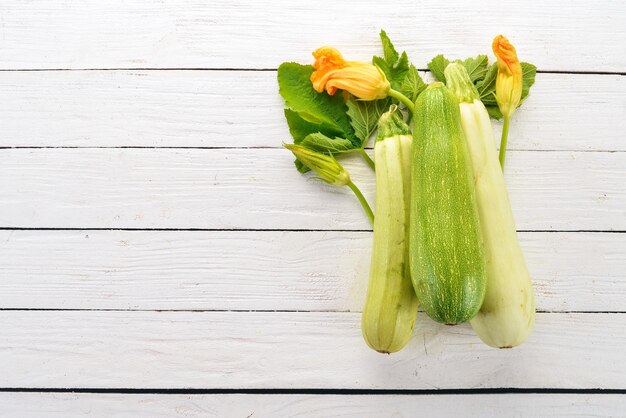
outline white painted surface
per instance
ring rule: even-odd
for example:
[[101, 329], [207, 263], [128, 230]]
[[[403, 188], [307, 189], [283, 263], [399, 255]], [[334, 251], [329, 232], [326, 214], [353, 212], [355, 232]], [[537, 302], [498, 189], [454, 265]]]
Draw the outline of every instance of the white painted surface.
[[458, 58], [488, 51], [495, 34], [504, 32], [519, 45], [522, 59], [535, 63], [542, 70], [624, 71], [626, 62], [623, 46], [626, 42], [626, 17], [622, 1], [601, 0], [590, 3], [584, 0], [556, 1], [510, 1], [490, 0], [470, 5], [462, 0], [449, 0], [444, 4], [436, 0], [423, 0], [418, 5], [412, 0], [395, 1], [392, 6], [383, 5], [377, 0], [362, 0], [358, 2], [339, 2], [331, 0], [289, 2], [242, 0], [238, 1], [170, 0], [159, 2], [148, 0], [75, 1], [59, 0], [42, 4], [25, 0], [4, 0], [0, 9], [3, 15], [0, 51], [4, 68], [190, 68], [276, 68], [280, 62], [288, 60], [303, 62], [311, 59], [311, 51], [324, 44], [334, 45], [342, 49], [350, 59], [370, 60], [372, 54], [380, 50], [378, 31], [385, 28], [401, 49], [406, 49], [421, 69], [434, 56], [444, 51], [451, 57]]
[[454, 418], [462, 416], [478, 416], [482, 418], [501, 418], [507, 416], [535, 418], [544, 417], [621, 417], [626, 409], [626, 397], [622, 395], [590, 394], [575, 395], [567, 394], [423, 395], [393, 395], [379, 396], [357, 395], [256, 395], [244, 394], [193, 395], [93, 394], [0, 393], [1, 418], [12, 418], [18, 415], [22, 418], [70, 418], [92, 416], [123, 418], [187, 418], [191, 417], [240, 418], [271, 418], [285, 416], [308, 418], [349, 417], [355, 418], [372, 417], [411, 418], [417, 415], [438, 418]]
[[[298, 174], [293, 167], [293, 156], [284, 149], [198, 149], [191, 150], [148, 149], [7, 149], [0, 153], [1, 225], [14, 227], [147, 228], [270, 229], [369, 229], [368, 220], [349, 189], [332, 187]], [[519, 230], [626, 230], [626, 153], [510, 151], [507, 155], [506, 173], [513, 210]], [[373, 202], [374, 174], [362, 160], [353, 158], [345, 164], [369, 201]]]
[[[395, 2], [393, 8], [371, 0], [355, 2], [149, 1], [6, 0], [0, 4], [0, 71], [0, 110], [0, 229], [0, 384], [0, 388], [123, 388], [378, 389], [497, 388], [626, 389], [623, 348], [626, 343], [626, 140], [626, 76], [626, 15], [626, 4], [612, 1], [487, 1], [469, 6], [464, 2]], [[349, 59], [367, 59], [379, 51], [378, 30], [385, 27], [399, 49], [406, 49], [419, 69], [440, 51], [453, 58], [488, 52], [492, 36], [502, 31], [514, 41], [523, 59], [552, 74], [539, 74], [531, 95], [512, 121], [506, 176], [519, 230], [568, 232], [521, 232], [520, 237], [535, 283], [539, 313], [536, 331], [524, 346], [505, 352], [484, 347], [467, 326], [443, 327], [421, 315], [410, 347], [391, 357], [368, 351], [360, 337], [359, 316], [368, 269], [371, 232], [358, 204], [348, 191], [332, 189], [297, 175], [288, 152], [278, 149], [288, 137], [273, 71], [282, 60], [311, 61], [310, 51], [323, 44], [337, 45]], [[601, 394], [345, 395], [210, 395], [25, 393], [0, 391], [0, 417], [134, 416], [414, 416], [417, 410], [431, 416], [624, 416], [626, 396]], [[371, 201], [373, 175], [361, 162], [350, 158], [345, 164]], [[155, 229], [148, 231], [96, 230], [109, 228]], [[163, 149], [119, 149], [131, 146]]]
[[[0, 146], [70, 146], [225, 147], [278, 147], [290, 138], [283, 114], [284, 103], [277, 93], [276, 71], [221, 71], [61, 71], [57, 72], [7, 72], [0, 77], [0, 89], [3, 93], [0, 109], [3, 133], [0, 137]], [[626, 131], [626, 109], [622, 100], [626, 95], [626, 78], [618, 75], [538, 74], [531, 94], [521, 110], [514, 115], [510, 133], [508, 150], [626, 150], [622, 132]], [[497, 138], [501, 131], [501, 123], [495, 123]], [[430, 74], [421, 74], [428, 80]]]
[[424, 315], [418, 315], [414, 337], [401, 352], [391, 355], [377, 353], [367, 347], [361, 335], [359, 313], [335, 312], [242, 312], [2, 311], [0, 317], [3, 328], [0, 344], [0, 387], [167, 388], [358, 388], [398, 389], [479, 388], [626, 388], [626, 368], [623, 351], [626, 341], [626, 314], [579, 314], [551, 313], [537, 314], [535, 329], [527, 342], [519, 347], [507, 350], [493, 349], [482, 343], [467, 324], [451, 327], [435, 323]]
[[[0, 259], [0, 306], [15, 308], [62, 309], [254, 310], [361, 311], [365, 298], [371, 248], [371, 232], [298, 231], [263, 231], [0, 231], [0, 244], [3, 255]], [[626, 258], [622, 255], [626, 244], [626, 234], [586, 233], [519, 233], [520, 238], [535, 284], [537, 309], [545, 311], [624, 311]]]

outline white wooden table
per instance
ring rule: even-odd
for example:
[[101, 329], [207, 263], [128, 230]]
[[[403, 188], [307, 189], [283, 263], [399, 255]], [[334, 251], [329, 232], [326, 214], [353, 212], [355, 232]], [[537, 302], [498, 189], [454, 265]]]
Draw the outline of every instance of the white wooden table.
[[[148, 417], [405, 416], [626, 416], [626, 5], [620, 1], [485, 1], [468, 8], [466, 1], [398, 1], [387, 7], [380, 0], [349, 3], [327, 0], [309, 2], [97, 0], [1, 1], [0, 10], [0, 417], [144, 416]], [[327, 188], [295, 173], [290, 155], [279, 146], [289, 138], [276, 85], [276, 68], [281, 61], [310, 62], [310, 51], [324, 43], [336, 46], [352, 59], [367, 60], [379, 50], [378, 29], [384, 28], [420, 69], [440, 51], [453, 58], [488, 52], [493, 35], [503, 32], [514, 41], [523, 60], [535, 63], [540, 71], [530, 97], [512, 121], [506, 175], [523, 247], [535, 282], [538, 313], [534, 332], [527, 344], [512, 350], [493, 350], [483, 345], [468, 326], [442, 327], [420, 314], [413, 340], [403, 352], [388, 357], [370, 351], [362, 341], [359, 323], [368, 272], [371, 231], [355, 199], [346, 191]], [[348, 167], [371, 200], [374, 178], [360, 161], [348, 161]]]

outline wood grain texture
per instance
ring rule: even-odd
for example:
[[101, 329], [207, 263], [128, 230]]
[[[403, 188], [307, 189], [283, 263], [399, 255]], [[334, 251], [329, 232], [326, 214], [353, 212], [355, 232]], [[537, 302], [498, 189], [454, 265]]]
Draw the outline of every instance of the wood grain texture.
[[[0, 109], [1, 130], [0, 147], [47, 146], [113, 147], [118, 146], [179, 147], [280, 147], [281, 143], [291, 141], [283, 113], [283, 103], [278, 93], [275, 72], [214, 71], [60, 71], [56, 72], [0, 72], [0, 89], [3, 93]], [[622, 104], [626, 92], [626, 77], [613, 75], [538, 74], [531, 95], [513, 117], [508, 146], [508, 150], [584, 150], [625, 151], [626, 144], [621, 133], [626, 131], [626, 107]], [[494, 121], [496, 139], [500, 136], [501, 124]]]
[[[368, 229], [369, 225], [357, 201], [348, 189], [334, 188], [298, 174], [293, 167], [292, 158], [287, 151], [278, 149], [249, 150], [217, 149], [210, 150], [108, 149], [7, 149], [0, 152], [0, 203], [3, 209], [0, 215], [0, 225], [6, 227], [163, 228], [251, 229]], [[623, 181], [626, 175], [626, 153], [568, 152], [517, 152], [507, 153], [506, 177], [519, 230], [626, 230], [626, 191]], [[374, 175], [362, 161], [354, 159], [345, 162], [357, 184], [372, 203]]]
[[157, 2], [147, 0], [77, 1], [68, 0], [42, 3], [23, 0], [2, 1], [0, 13], [3, 17], [0, 50], [4, 69], [45, 68], [142, 68], [167, 67], [276, 68], [280, 62], [288, 60], [307, 61], [315, 48], [327, 44], [338, 46], [352, 59], [368, 60], [379, 51], [378, 30], [387, 29], [399, 48], [407, 50], [415, 63], [421, 68], [434, 56], [442, 52], [455, 58], [489, 52], [492, 38], [499, 33], [506, 33], [517, 46], [523, 60], [535, 63], [542, 70], [621, 71], [626, 70], [626, 58], [622, 47], [626, 42], [626, 16], [624, 3], [605, 0], [594, 2], [593, 7], [583, 0], [564, 2], [487, 0], [474, 5], [460, 0], [449, 0], [445, 5], [435, 0], [421, 1], [418, 8], [413, 1], [404, 0], [395, 2], [393, 7], [381, 7], [380, 2], [371, 0], [355, 3], [324, 0], [314, 3], [298, 2], [287, 5], [281, 2], [176, 0]]
[[[361, 311], [365, 298], [371, 248], [371, 234], [366, 232], [178, 231], [0, 231], [0, 308], [63, 309], [222, 310]], [[521, 233], [520, 238], [534, 282], [537, 308], [544, 311], [624, 311], [626, 257], [622, 256], [626, 243], [626, 234], [586, 233]]]
[[[608, 0], [526, 1], [401, 1], [388, 8], [375, 0], [298, 2], [171, 0], [50, 1], [4, 0], [0, 7], [0, 110], [0, 229], [0, 388], [218, 388], [366, 389], [511, 388], [626, 389], [625, 241], [626, 232], [626, 106], [626, 3]], [[502, 31], [516, 44], [522, 60], [535, 63], [542, 70], [581, 74], [539, 74], [530, 97], [515, 115], [511, 129], [506, 176], [519, 229], [571, 232], [521, 232], [520, 238], [534, 278], [539, 310], [535, 330], [527, 344], [512, 350], [493, 350], [481, 343], [468, 326], [442, 327], [420, 313], [414, 338], [403, 352], [388, 357], [370, 351], [362, 340], [359, 322], [369, 263], [371, 232], [359, 205], [349, 191], [333, 189], [298, 175], [281, 143], [289, 140], [273, 70], [283, 61], [311, 62], [311, 50], [326, 43], [339, 47], [349, 59], [367, 60], [380, 51], [378, 31], [385, 27], [399, 49], [405, 49], [419, 69], [441, 51], [452, 59], [489, 52], [492, 37]], [[0, 417], [151, 416], [416, 416], [621, 416], [626, 408], [625, 395], [535, 394], [389, 396], [89, 394], [0, 392]], [[361, 162], [350, 157], [345, 164], [373, 202], [373, 175]], [[129, 228], [157, 230], [57, 230], [53, 228]], [[16, 149], [12, 147], [82, 147], [86, 149]], [[154, 147], [163, 149], [100, 149], [96, 147]]]
[[0, 393], [0, 418], [13, 418], [17, 416], [23, 418], [74, 418], [90, 416], [125, 418], [183, 418], [196, 417], [239, 418], [252, 417], [257, 418], [290, 417], [313, 418], [342, 417], [346, 418], [381, 417], [401, 418], [427, 415], [434, 418], [468, 416], [477, 416], [483, 418], [500, 418], [506, 416], [537, 418], [548, 415], [553, 418], [564, 417], [620, 417], [626, 408], [626, 396], [611, 394], [504, 394], [448, 395], [272, 395], [230, 394], [208, 395], [93, 394], [57, 393]]
[[368, 348], [362, 340], [359, 313], [227, 312], [101, 312], [1, 311], [0, 315], [3, 331], [0, 340], [0, 387], [171, 388], [409, 388], [417, 389], [518, 387], [523, 388], [626, 388], [626, 364], [623, 360], [623, 348], [626, 343], [626, 314], [537, 314], [535, 331], [524, 345], [510, 350], [491, 349], [482, 343], [467, 324], [451, 327], [434, 323], [424, 315], [419, 314], [414, 337], [402, 352], [392, 355], [381, 355]]

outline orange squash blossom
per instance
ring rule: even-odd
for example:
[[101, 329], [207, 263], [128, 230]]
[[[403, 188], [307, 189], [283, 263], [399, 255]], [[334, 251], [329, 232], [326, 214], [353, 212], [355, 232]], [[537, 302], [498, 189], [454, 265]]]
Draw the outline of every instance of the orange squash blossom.
[[501, 113], [506, 117], [510, 117], [515, 110], [520, 104], [522, 92], [522, 69], [514, 47], [504, 35], [499, 35], [494, 38], [492, 46], [493, 51], [497, 58], [498, 73], [496, 80], [496, 97]]
[[334, 95], [338, 89], [347, 91], [361, 100], [370, 101], [387, 97], [391, 87], [389, 82], [380, 69], [370, 63], [351, 61], [346, 61], [338, 50], [332, 47], [326, 46], [318, 49], [312, 53], [316, 62], [312, 65], [315, 69], [311, 76], [311, 81], [315, 90], [322, 93], [325, 89], [329, 95]]

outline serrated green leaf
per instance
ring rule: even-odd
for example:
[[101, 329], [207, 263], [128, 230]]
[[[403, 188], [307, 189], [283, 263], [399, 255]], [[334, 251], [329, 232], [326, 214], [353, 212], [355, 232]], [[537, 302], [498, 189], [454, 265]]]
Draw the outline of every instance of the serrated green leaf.
[[299, 145], [320, 153], [336, 155], [354, 150], [354, 147], [351, 141], [343, 138], [331, 138], [321, 133], [311, 133], [301, 141]]
[[390, 39], [384, 30], [381, 29], [380, 36], [383, 47], [383, 53], [384, 57], [373, 56], [373, 64], [380, 68], [385, 74], [392, 87], [397, 90], [399, 89], [409, 69], [409, 61], [406, 52], [398, 53]]
[[426, 85], [415, 67], [411, 64], [407, 73], [399, 89], [401, 93], [408, 97], [411, 101], [415, 102], [418, 96], [426, 87]]
[[346, 112], [347, 108], [340, 93], [331, 97], [325, 93], [318, 93], [313, 88], [309, 78], [314, 70], [313, 66], [287, 62], [280, 65], [278, 72], [279, 91], [289, 108], [297, 113], [299, 117], [310, 124], [316, 124], [323, 127], [322, 132], [350, 139], [357, 147], [360, 142], [356, 137]]
[[436, 80], [445, 83], [445, 78], [444, 71], [447, 66], [450, 62], [450, 61], [440, 54], [435, 57], [427, 64], [429, 68]]
[[380, 35], [381, 40], [383, 48], [384, 60], [388, 63], [393, 64], [398, 61], [399, 55], [390, 39], [384, 30], [381, 30]]
[[361, 101], [351, 97], [347, 103], [348, 109], [347, 113], [350, 119], [356, 135], [360, 139], [361, 143], [360, 146], [363, 147], [368, 141], [373, 132], [376, 128], [379, 118], [389, 107], [389, 100], [385, 99], [373, 101]]
[[537, 67], [532, 64], [523, 62], [521, 63], [522, 71], [522, 88], [521, 103], [528, 96], [530, 89], [535, 81]]
[[478, 81], [483, 79], [487, 73], [488, 61], [487, 55], [479, 55], [473, 58], [468, 58], [462, 61], [463, 66], [465, 67], [472, 82], [475, 83]]

